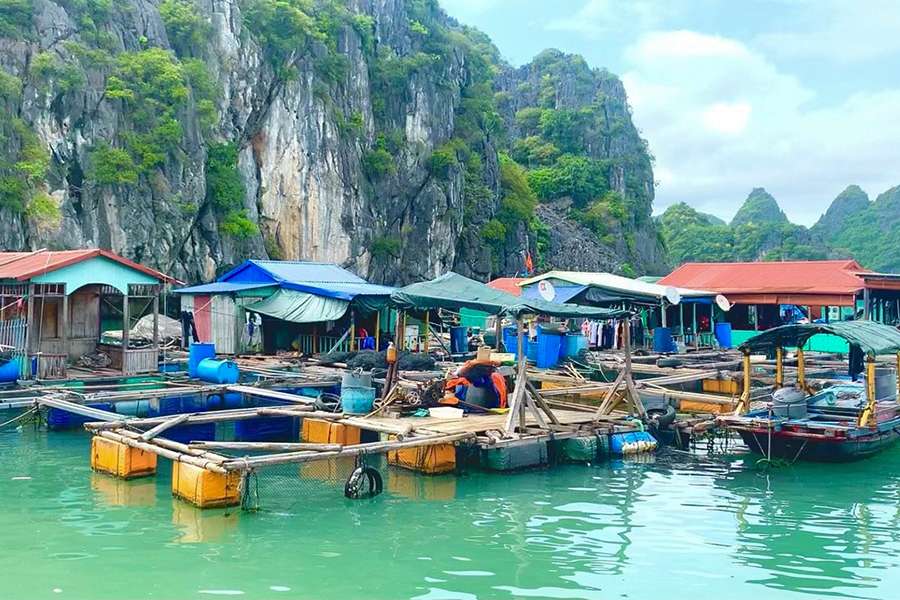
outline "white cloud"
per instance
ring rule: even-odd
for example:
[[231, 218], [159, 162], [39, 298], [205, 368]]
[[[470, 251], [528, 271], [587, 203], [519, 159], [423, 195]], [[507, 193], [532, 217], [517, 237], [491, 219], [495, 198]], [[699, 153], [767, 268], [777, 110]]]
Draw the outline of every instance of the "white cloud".
[[752, 106], [746, 102], [736, 102], [732, 103], [721, 102], [710, 105], [707, 109], [703, 111], [703, 119], [706, 126], [710, 131], [718, 132], [730, 135], [736, 135], [741, 133], [746, 129], [752, 110]]
[[649, 32], [625, 52], [630, 67], [623, 77], [636, 120], [657, 159], [657, 211], [677, 201], [686, 201], [699, 209], [728, 219], [752, 187], [766, 186], [793, 220], [810, 225], [845, 186], [856, 182], [874, 194], [898, 183], [900, 159], [900, 121], [897, 117], [900, 89], [861, 93], [826, 103], [794, 77], [779, 70], [765, 56], [736, 40], [689, 31]]
[[447, 13], [464, 19], [478, 16], [488, 12], [504, 2], [509, 2], [509, 0], [439, 0], [440, 5]]
[[646, 29], [658, 26], [669, 13], [667, 5], [651, 0], [632, 0], [622, 3], [609, 0], [586, 0], [582, 7], [572, 15], [551, 20], [545, 27], [549, 30], [577, 32], [589, 36], [598, 36], [613, 30], [632, 29]]
[[798, 11], [795, 19], [787, 19], [786, 28], [760, 34], [756, 39], [757, 45], [776, 55], [788, 58], [822, 58], [844, 64], [868, 60], [900, 53], [900, 4], [895, 0], [869, 0], [853, 2], [845, 0], [807, 0], [803, 3], [793, 0], [785, 5]]

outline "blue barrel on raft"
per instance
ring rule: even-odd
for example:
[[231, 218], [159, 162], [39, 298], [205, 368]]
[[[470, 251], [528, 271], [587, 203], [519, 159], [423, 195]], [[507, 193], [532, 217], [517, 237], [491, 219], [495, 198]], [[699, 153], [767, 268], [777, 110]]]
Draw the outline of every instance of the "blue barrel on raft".
[[450, 327], [450, 350], [451, 354], [461, 354], [468, 351], [468, 339], [467, 332], [468, 328], [463, 326]]
[[525, 347], [526, 357], [528, 361], [536, 362], [537, 358], [538, 346], [538, 341], [526, 340]]
[[537, 336], [537, 347], [536, 366], [539, 368], [550, 368], [554, 367], [559, 363], [560, 355], [560, 350], [563, 337], [559, 332], [539, 328]]
[[372, 411], [375, 399], [375, 387], [342, 387], [341, 392], [341, 406], [344, 413], [355, 414], [366, 414]]
[[0, 366], [0, 383], [9, 383], [17, 381], [21, 368], [21, 363], [19, 359], [12, 359]]
[[228, 360], [220, 360], [212, 358], [206, 358], [198, 363], [196, 377], [204, 381], [219, 384], [228, 384], [237, 383], [239, 376], [239, 368], [235, 362]]
[[715, 323], [715, 337], [720, 347], [727, 349], [733, 348], [732, 335], [732, 328], [730, 323], [725, 322]]
[[671, 329], [666, 327], [656, 327], [653, 331], [653, 352], [664, 353], [676, 352], [676, 348]]
[[188, 373], [189, 377], [198, 377], [198, 367], [200, 362], [206, 359], [212, 358], [214, 359], [216, 355], [214, 343], [202, 343], [196, 342], [191, 344], [189, 348], [188, 367]]
[[577, 333], [569, 333], [565, 335], [564, 356], [572, 358], [578, 356], [580, 352], [588, 347], [588, 340], [585, 335]]

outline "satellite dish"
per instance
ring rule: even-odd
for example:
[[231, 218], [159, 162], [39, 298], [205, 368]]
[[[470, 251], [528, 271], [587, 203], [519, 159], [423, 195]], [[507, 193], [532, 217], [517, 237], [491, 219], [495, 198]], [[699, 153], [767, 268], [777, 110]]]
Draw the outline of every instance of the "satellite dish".
[[540, 296], [546, 301], [551, 302], [555, 299], [556, 295], [555, 289], [553, 285], [550, 281], [546, 280], [541, 280], [538, 284], [538, 291]]
[[722, 310], [726, 312], [730, 310], [731, 306], [732, 306], [729, 301], [724, 295], [719, 294], [715, 296], [715, 302], [718, 307]]
[[681, 294], [675, 287], [667, 286], [664, 293], [666, 299], [670, 304], [674, 305], [678, 305], [681, 300]]

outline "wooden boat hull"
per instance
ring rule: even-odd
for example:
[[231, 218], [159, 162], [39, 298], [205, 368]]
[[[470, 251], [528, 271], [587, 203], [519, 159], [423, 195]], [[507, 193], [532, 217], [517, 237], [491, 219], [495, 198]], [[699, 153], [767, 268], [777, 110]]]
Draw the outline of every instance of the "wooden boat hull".
[[[868, 434], [854, 437], [827, 439], [820, 437], [809, 437], [781, 432], [773, 432], [771, 443], [771, 457], [789, 460], [801, 460], [817, 462], [849, 462], [867, 458], [892, 446], [900, 436], [900, 431], [892, 428]], [[739, 430], [741, 437], [753, 453], [766, 456], [768, 448], [768, 433], [764, 431]]]

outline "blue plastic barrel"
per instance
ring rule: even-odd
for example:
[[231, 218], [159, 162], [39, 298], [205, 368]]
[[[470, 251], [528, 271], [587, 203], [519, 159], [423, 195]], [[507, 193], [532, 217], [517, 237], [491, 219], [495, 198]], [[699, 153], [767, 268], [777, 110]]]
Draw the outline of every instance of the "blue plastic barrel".
[[450, 327], [450, 348], [451, 354], [461, 354], [468, 351], [468, 343], [467, 332], [468, 328], [463, 326]]
[[656, 327], [653, 331], [653, 348], [654, 352], [665, 353], [676, 351], [674, 340], [670, 329], [666, 327]]
[[516, 327], [505, 327], [503, 330], [503, 344], [507, 353], [517, 353], [517, 332]]
[[220, 360], [212, 358], [207, 358], [200, 361], [196, 368], [198, 378], [204, 381], [220, 384], [226, 384], [237, 383], [239, 376], [239, 368], [235, 362], [228, 360]]
[[586, 349], [588, 344], [588, 341], [586, 335], [575, 333], [570, 333], [565, 336], [565, 351], [564, 353], [566, 357], [577, 357], [581, 350]]
[[546, 331], [539, 327], [537, 337], [537, 347], [536, 366], [539, 368], [551, 368], [555, 366], [559, 363], [560, 353], [560, 348], [562, 343], [563, 337], [559, 332]]
[[351, 414], [366, 414], [372, 411], [375, 398], [375, 388], [371, 387], [342, 387], [341, 394], [341, 405], [343, 412]]
[[0, 383], [4, 383], [15, 382], [18, 378], [21, 367], [21, 363], [19, 359], [13, 359], [8, 361], [0, 367]]
[[534, 362], [536, 362], [537, 358], [538, 348], [538, 343], [535, 341], [527, 340], [525, 345], [526, 355], [527, 360]]
[[215, 343], [198, 343], [196, 342], [191, 344], [189, 348], [188, 369], [188, 373], [189, 377], [198, 377], [198, 366], [201, 361], [210, 358], [215, 358]]
[[715, 323], [715, 337], [721, 347], [728, 349], [733, 347], [732, 336], [732, 328], [730, 323], [725, 322]]

